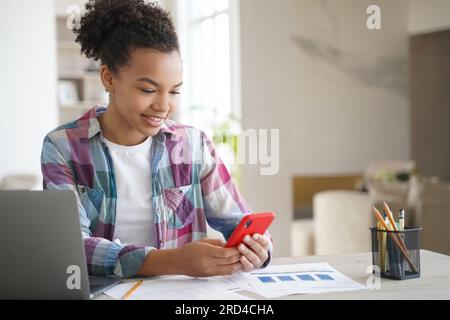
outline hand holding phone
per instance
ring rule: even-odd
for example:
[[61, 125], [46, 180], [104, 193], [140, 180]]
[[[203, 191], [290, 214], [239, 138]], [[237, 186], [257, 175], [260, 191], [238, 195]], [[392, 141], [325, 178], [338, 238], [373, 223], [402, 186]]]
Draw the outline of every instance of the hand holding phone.
[[257, 213], [249, 214], [243, 217], [238, 225], [233, 232], [231, 236], [228, 240], [225, 246], [228, 248], [233, 247], [237, 247], [241, 243], [242, 243], [245, 236], [248, 235], [252, 236], [256, 233], [263, 235], [267, 230], [270, 225], [275, 218], [275, 214], [272, 212], [267, 212], [263, 213]]

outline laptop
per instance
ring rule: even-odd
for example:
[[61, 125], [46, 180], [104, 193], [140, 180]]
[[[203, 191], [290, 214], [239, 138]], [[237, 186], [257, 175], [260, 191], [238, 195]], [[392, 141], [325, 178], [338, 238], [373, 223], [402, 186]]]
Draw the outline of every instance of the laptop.
[[88, 276], [86, 260], [79, 219], [78, 208], [75, 194], [71, 191], [40, 191], [0, 190], [0, 252], [2, 262], [0, 264], [0, 299], [89, 299], [103, 292], [121, 281], [119, 277], [94, 277]]

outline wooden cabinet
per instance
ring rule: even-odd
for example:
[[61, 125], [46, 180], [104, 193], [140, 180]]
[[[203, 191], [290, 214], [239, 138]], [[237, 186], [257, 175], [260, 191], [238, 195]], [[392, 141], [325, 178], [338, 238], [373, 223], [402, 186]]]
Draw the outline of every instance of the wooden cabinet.
[[420, 172], [428, 176], [438, 176], [443, 180], [450, 181], [450, 30], [412, 36], [410, 40], [410, 90], [411, 112], [411, 143], [412, 157], [415, 161]]

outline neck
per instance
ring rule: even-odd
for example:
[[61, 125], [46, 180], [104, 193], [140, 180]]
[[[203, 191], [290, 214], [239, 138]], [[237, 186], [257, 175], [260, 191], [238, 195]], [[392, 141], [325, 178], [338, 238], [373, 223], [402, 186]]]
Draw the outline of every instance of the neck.
[[99, 118], [99, 120], [103, 136], [108, 140], [116, 144], [126, 146], [132, 146], [137, 145], [143, 142], [147, 137], [140, 133], [123, 119], [113, 102], [110, 102], [108, 106], [107, 111], [102, 114]]

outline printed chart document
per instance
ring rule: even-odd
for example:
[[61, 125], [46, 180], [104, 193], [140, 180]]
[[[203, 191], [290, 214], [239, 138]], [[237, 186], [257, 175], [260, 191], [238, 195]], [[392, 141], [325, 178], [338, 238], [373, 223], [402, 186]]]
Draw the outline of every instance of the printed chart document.
[[[142, 285], [128, 298], [132, 300], [246, 300], [250, 298], [237, 292], [246, 290], [267, 298], [273, 298], [296, 294], [309, 294], [367, 289], [366, 287], [354, 281], [337, 271], [327, 263], [309, 263], [307, 264], [275, 265], [248, 273], [241, 272], [230, 276], [222, 276], [206, 278], [195, 278], [184, 276], [174, 276], [156, 277], [152, 279], [146, 279]], [[120, 284], [105, 292], [105, 294], [115, 299], [122, 299], [126, 292], [133, 287], [135, 281]]]
[[346, 291], [366, 289], [366, 287], [356, 282], [334, 269], [327, 263], [310, 263], [308, 264], [274, 265], [264, 269], [256, 270], [250, 273], [240, 273], [233, 278], [234, 282], [239, 284], [241, 288], [258, 294], [268, 298], [272, 298], [295, 294], [307, 294]]

